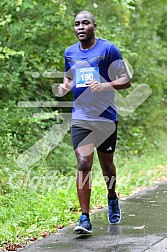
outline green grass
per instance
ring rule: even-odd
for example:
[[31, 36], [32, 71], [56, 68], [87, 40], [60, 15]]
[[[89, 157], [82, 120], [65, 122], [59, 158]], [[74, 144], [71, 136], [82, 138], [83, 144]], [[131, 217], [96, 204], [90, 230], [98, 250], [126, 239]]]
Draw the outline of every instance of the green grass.
[[41, 194], [37, 192], [28, 189], [26, 190], [14, 190], [13, 192], [1, 197], [1, 201], [3, 205], [1, 209], [1, 213], [0, 217], [1, 221], [1, 228], [0, 239], [2, 244], [8, 241], [15, 242], [24, 241], [24, 237], [39, 237], [43, 231], [50, 230], [55, 231], [59, 225], [66, 225], [70, 223], [75, 217], [75, 213], [78, 209], [76, 202], [76, 196], [73, 188], [70, 192], [70, 194], [64, 189], [58, 189], [57, 192], [53, 191], [49, 193]]
[[[61, 225], [66, 226], [78, 219], [80, 212], [75, 185], [75, 179], [76, 167], [75, 158], [71, 147], [62, 144], [60, 147], [61, 151], [66, 151], [67, 162], [69, 157], [69, 163], [71, 170], [67, 168], [68, 172], [65, 176], [65, 169], [68, 165], [68, 161], [61, 170], [61, 162], [57, 168], [59, 171], [52, 170], [55, 164], [53, 159], [54, 154], [50, 153], [50, 160], [52, 164], [48, 163], [47, 159], [43, 160], [30, 170], [19, 170], [9, 158], [8, 167], [3, 166], [3, 180], [1, 180], [1, 191], [0, 200], [1, 204], [0, 213], [0, 241], [1, 247], [10, 242], [15, 243], [23, 243], [27, 241], [32, 237], [41, 239], [43, 232], [48, 230], [54, 233]], [[167, 159], [166, 146], [165, 145], [160, 150], [148, 151], [144, 153], [140, 156], [129, 153], [116, 151], [115, 156], [115, 162], [117, 169], [117, 191], [121, 197], [127, 196], [133, 193], [136, 188], [144, 188], [152, 185], [154, 181], [166, 175], [165, 165], [167, 164]], [[96, 155], [95, 154], [93, 169], [93, 180], [91, 200], [91, 208], [103, 207], [107, 205], [106, 198], [106, 188]]]

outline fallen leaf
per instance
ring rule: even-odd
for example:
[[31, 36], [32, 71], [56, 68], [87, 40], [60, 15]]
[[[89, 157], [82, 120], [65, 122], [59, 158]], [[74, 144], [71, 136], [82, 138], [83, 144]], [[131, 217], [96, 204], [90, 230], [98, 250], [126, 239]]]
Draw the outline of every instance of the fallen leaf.
[[51, 232], [48, 230], [49, 231], [45, 231], [40, 235], [44, 238], [45, 238], [49, 235], [50, 235]]
[[37, 239], [37, 237], [32, 237], [28, 240], [32, 241], [36, 241]]
[[6, 250], [11, 251], [17, 251], [17, 248], [20, 248], [21, 246], [13, 243], [9, 243], [6, 247]]

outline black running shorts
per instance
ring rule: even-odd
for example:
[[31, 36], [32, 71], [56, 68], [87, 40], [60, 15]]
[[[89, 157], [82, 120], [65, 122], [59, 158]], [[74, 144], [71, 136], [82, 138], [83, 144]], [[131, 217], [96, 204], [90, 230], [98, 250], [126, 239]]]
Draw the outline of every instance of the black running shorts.
[[117, 135], [117, 122], [96, 121], [76, 120], [72, 120], [71, 131], [73, 148], [75, 149], [80, 146], [82, 146], [93, 143], [96, 148], [100, 151], [105, 153], [114, 152], [115, 150]]

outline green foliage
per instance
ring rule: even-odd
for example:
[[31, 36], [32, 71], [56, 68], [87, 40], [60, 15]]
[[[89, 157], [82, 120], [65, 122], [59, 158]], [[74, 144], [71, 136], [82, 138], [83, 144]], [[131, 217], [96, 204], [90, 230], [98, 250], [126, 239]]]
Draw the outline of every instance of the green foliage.
[[[21, 241], [21, 237], [37, 235], [46, 229], [55, 230], [54, 225], [67, 224], [72, 220], [77, 218], [75, 211], [79, 210], [75, 189], [74, 177], [76, 172], [76, 162], [69, 134], [67, 134], [59, 146], [27, 170], [18, 168], [16, 162], [17, 157], [45, 135], [55, 123], [58, 123], [58, 111], [53, 108], [24, 108], [18, 107], [18, 101], [41, 101], [72, 100], [71, 94], [64, 98], [58, 98], [53, 94], [52, 89], [54, 82], [59, 82], [63, 80], [45, 76], [43, 73], [49, 72], [64, 71], [64, 61], [63, 57], [65, 48], [76, 41], [73, 32], [73, 23], [75, 15], [80, 11], [85, 9], [91, 11], [96, 18], [97, 26], [97, 36], [105, 38], [116, 44], [125, 58], [131, 65], [133, 69], [133, 85], [130, 89], [120, 92], [125, 96], [141, 83], [147, 83], [152, 88], [152, 95], [128, 117], [119, 117], [118, 132], [118, 141], [116, 155], [116, 163], [120, 168], [118, 174], [119, 178], [118, 189], [121, 195], [128, 195], [136, 187], [149, 185], [149, 182], [157, 176], [162, 176], [161, 169], [153, 175], [154, 167], [166, 163], [166, 130], [165, 119], [167, 115], [167, 84], [166, 71], [167, 57], [166, 42], [167, 38], [166, 27], [167, 7], [162, 0], [155, 1], [141, 0], [108, 0], [102, 1], [98, 0], [90, 1], [77, 0], [71, 1], [17, 0], [13, 1], [1, 0], [0, 7], [0, 28], [1, 32], [0, 45], [0, 109], [1, 153], [0, 162], [1, 166], [0, 173], [0, 200], [2, 204], [0, 211], [0, 221], [3, 230], [0, 234], [1, 243], [9, 241]], [[106, 204], [104, 200], [106, 192], [104, 181], [99, 181], [100, 172], [97, 168], [94, 175], [96, 177], [92, 197], [92, 207]], [[33, 113], [49, 113], [43, 118], [34, 118]], [[68, 182], [70, 192], [65, 189]], [[156, 152], [160, 147], [160, 153]], [[65, 113], [67, 108], [62, 109]], [[99, 167], [96, 162], [95, 167]], [[53, 181], [49, 180], [53, 177]], [[96, 179], [100, 185], [96, 183]]]
[[[48, 87], [49, 80], [42, 78], [38, 79], [33, 79], [32, 74], [34, 72], [39, 72], [40, 75], [45, 71], [63, 70], [63, 56], [66, 45], [66, 41], [70, 35], [69, 28], [71, 24], [71, 17], [66, 17], [66, 10], [67, 8], [65, 3], [63, 4], [61, 0], [57, 1], [51, 1], [48, 3], [45, 1], [17, 1], [11, 2], [6, 0], [1, 3], [3, 9], [1, 9], [1, 20], [0, 24], [3, 28], [2, 33], [0, 52], [2, 62], [1, 67], [2, 69], [0, 78], [4, 80], [1, 86], [1, 99], [5, 100], [10, 98], [16, 100], [42, 98], [51, 96], [51, 88]], [[63, 39], [62, 39], [65, 35], [66, 39]]]
[[[47, 230], [54, 231], [61, 225], [65, 225], [76, 218], [76, 212], [79, 208], [76, 195], [73, 188], [68, 195], [68, 191], [62, 188], [55, 191], [55, 190], [49, 193], [45, 193], [41, 194], [30, 189], [24, 190], [25, 189], [19, 190], [15, 189], [14, 191], [9, 194], [4, 195], [0, 196], [1, 202], [3, 206], [1, 209], [0, 214], [1, 231], [4, 230], [0, 234], [0, 238], [1, 244], [5, 243], [7, 239], [9, 242], [28, 241], [28, 237], [37, 237], [41, 236], [42, 232]], [[66, 221], [64, 218], [64, 214], [66, 214]]]
[[[24, 243], [35, 237], [41, 240], [41, 236], [44, 231], [48, 231], [55, 232], [59, 226], [65, 226], [75, 222], [80, 214], [80, 210], [75, 187], [75, 176], [68, 173], [64, 176], [59, 172], [53, 170], [49, 172], [46, 170], [46, 162], [43, 167], [39, 167], [35, 170], [16, 170], [15, 167], [6, 168], [6, 180], [4, 176], [4, 181], [0, 181], [3, 190], [0, 196], [1, 205], [0, 212], [0, 224], [1, 228], [0, 237], [0, 244], [4, 246], [6, 242], [16, 243], [14, 242]], [[159, 165], [166, 164], [166, 151], [156, 151], [156, 150], [151, 153], [153, 157], [147, 151], [142, 157], [134, 156], [127, 157], [116, 151], [116, 158], [115, 162], [118, 169], [117, 190], [120, 196], [126, 196], [132, 194], [133, 190], [140, 187], [141, 188], [152, 185], [154, 181], [166, 174], [166, 169]], [[107, 205], [106, 196], [106, 189], [105, 184], [96, 155], [95, 154], [94, 166], [92, 178], [93, 178], [91, 201], [91, 208], [103, 207]], [[71, 151], [67, 147], [66, 150], [66, 155], [70, 157]], [[75, 158], [71, 159], [75, 162]]]

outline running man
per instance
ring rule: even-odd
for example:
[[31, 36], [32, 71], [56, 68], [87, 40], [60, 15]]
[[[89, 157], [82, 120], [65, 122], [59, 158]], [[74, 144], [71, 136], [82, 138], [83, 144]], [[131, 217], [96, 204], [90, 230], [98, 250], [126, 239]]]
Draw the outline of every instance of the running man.
[[78, 169], [76, 182], [78, 197], [82, 213], [80, 217], [78, 225], [74, 228], [74, 232], [78, 234], [92, 234], [92, 225], [89, 217], [91, 188], [90, 181], [90, 174], [92, 169], [94, 152], [94, 148], [96, 148], [99, 161], [108, 191], [107, 199], [108, 201], [108, 220], [110, 224], [116, 224], [120, 222], [121, 218], [121, 212], [118, 201], [118, 197], [115, 191], [116, 179], [116, 170], [113, 159], [116, 144], [117, 132], [117, 116], [116, 107], [114, 103], [114, 91], [127, 88], [131, 85], [131, 79], [128, 74], [127, 69], [120, 52], [115, 45], [104, 39], [95, 37], [96, 23], [94, 17], [89, 11], [81, 11], [75, 18], [74, 29], [76, 37], [79, 41], [66, 49], [65, 54], [65, 72], [64, 83], [59, 85], [58, 90], [59, 96], [64, 96], [72, 87], [73, 95], [72, 124], [71, 126], [72, 142], [76, 157]]

